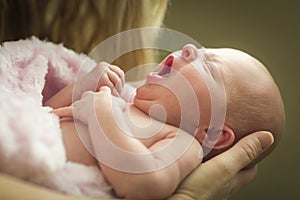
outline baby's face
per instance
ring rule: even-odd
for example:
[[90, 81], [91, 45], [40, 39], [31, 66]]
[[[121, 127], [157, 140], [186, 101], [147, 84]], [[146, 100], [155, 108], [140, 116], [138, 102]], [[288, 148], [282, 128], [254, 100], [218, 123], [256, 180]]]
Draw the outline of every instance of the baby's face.
[[[214, 77], [218, 73], [222, 78], [226, 91], [232, 87], [244, 87], [248, 89], [262, 86], [255, 84], [254, 77], [262, 77], [259, 74], [262, 69], [256, 66], [259, 64], [254, 59], [246, 54], [236, 50], [228, 49], [206, 49], [204, 54], [202, 49], [198, 49], [192, 45], [187, 45], [180, 51], [174, 52], [164, 59], [154, 72], [147, 75], [145, 83], [138, 88], [134, 101], [135, 105], [143, 111], [158, 119], [165, 114], [167, 114], [166, 122], [178, 127], [182, 122], [182, 115], [186, 116], [191, 120], [188, 126], [190, 133], [197, 128], [204, 129], [208, 128], [210, 122], [211, 112], [211, 103], [210, 94], [207, 87], [206, 82], [203, 77], [191, 62], [201, 57], [202, 61], [200, 67], [206, 68], [202, 72]], [[159, 112], [150, 113], [150, 108], [154, 105], [161, 105], [164, 109], [165, 113]], [[197, 113], [200, 113], [200, 120], [192, 120], [197, 118]], [[210, 68], [205, 64], [210, 62]], [[226, 95], [231, 95], [227, 92]]]
[[[198, 126], [199, 123], [195, 116], [200, 107], [201, 109], [201, 120], [207, 123], [210, 116], [210, 96], [204, 80], [197, 70], [191, 63], [192, 60], [196, 58], [198, 50], [193, 46], [187, 45], [180, 51], [175, 52], [166, 57], [158, 66], [155, 71], [147, 75], [145, 83], [137, 89], [137, 93], [134, 100], [134, 104], [140, 109], [146, 113], [160, 120], [165, 120], [159, 118], [167, 114], [166, 122], [178, 127], [182, 122], [182, 117], [183, 115], [190, 119], [188, 132], [195, 130]], [[150, 114], [150, 108], [154, 105], [159, 105], [164, 109], [164, 113], [156, 112]]]

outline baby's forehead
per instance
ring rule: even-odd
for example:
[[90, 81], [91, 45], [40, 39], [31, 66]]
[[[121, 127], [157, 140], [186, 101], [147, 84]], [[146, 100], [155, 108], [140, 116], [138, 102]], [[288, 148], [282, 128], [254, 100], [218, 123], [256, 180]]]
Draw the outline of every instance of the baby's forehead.
[[205, 58], [215, 66], [218, 70], [222, 77], [224, 84], [227, 89], [238, 87], [242, 87], [246, 90], [251, 90], [256, 87], [261, 87], [259, 86], [265, 85], [265, 80], [268, 80], [268, 72], [262, 63], [261, 63], [256, 59], [250, 55], [242, 51], [234, 49], [226, 48], [222, 48], [218, 49], [205, 49], [206, 54]]
[[249, 62], [251, 60], [249, 60], [251, 56], [248, 54], [242, 51], [236, 49], [228, 48], [206, 48], [204, 51], [200, 50], [199, 53], [203, 53], [204, 58], [211, 61], [223, 62], [227, 60], [233, 60], [237, 61], [243, 59], [244, 59], [246, 63], [247, 58]]
[[222, 70], [222, 69], [231, 71], [229, 73], [240, 73], [237, 75], [241, 76], [243, 71], [246, 74], [251, 75], [253, 73], [259, 76], [258, 72], [259, 73], [266, 70], [265, 66], [261, 63], [255, 58], [247, 53], [240, 50], [229, 48], [220, 48], [216, 49], [205, 49], [204, 57], [206, 61], [210, 62], [215, 65]]

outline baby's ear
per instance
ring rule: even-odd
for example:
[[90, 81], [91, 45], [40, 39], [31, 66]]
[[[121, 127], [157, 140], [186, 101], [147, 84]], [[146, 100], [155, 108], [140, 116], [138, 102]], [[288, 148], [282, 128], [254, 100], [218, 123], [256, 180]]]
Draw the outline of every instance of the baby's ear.
[[[218, 138], [216, 143], [214, 145], [213, 149], [221, 149], [229, 147], [232, 145], [235, 139], [235, 135], [233, 131], [229, 126], [225, 125], [224, 125], [220, 134]], [[204, 142], [210, 144], [214, 143], [214, 141], [209, 141], [211, 140], [207, 133], [207, 129], [197, 129], [197, 132], [196, 137], [201, 144], [203, 145]], [[206, 140], [208, 141], [205, 141]]]

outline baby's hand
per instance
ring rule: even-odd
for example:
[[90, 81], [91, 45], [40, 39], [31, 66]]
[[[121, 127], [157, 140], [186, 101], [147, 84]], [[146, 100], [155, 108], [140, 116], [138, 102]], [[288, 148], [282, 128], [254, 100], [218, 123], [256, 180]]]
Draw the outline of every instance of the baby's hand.
[[[71, 106], [64, 107], [55, 109], [54, 108], [52, 112], [61, 118], [73, 118], [81, 121], [86, 124], [88, 124], [89, 118], [98, 113], [103, 111], [109, 109], [109, 112], [112, 108], [112, 99], [111, 90], [108, 86], [104, 86], [100, 88], [98, 92], [94, 92], [90, 91], [84, 92], [80, 100], [75, 101]], [[116, 98], [118, 97], [113, 97]]]
[[112, 94], [116, 96], [120, 96], [121, 91], [124, 85], [124, 72], [118, 67], [114, 65], [111, 65], [105, 62], [100, 62], [93, 70], [84, 76], [79, 78], [75, 83], [74, 89], [74, 93], [73, 93], [75, 96], [74, 100], [78, 100], [84, 92], [88, 91], [92, 91], [94, 92], [99, 91], [99, 90], [102, 86], [106, 86], [110, 88], [112, 92]]
[[[102, 114], [106, 111], [111, 112], [112, 106], [112, 99], [111, 90], [108, 86], [104, 86], [100, 88], [98, 92], [94, 92], [88, 91], [83, 94], [80, 100], [77, 101], [72, 104], [72, 108], [71, 112], [73, 113], [73, 118], [79, 120], [84, 123], [88, 125], [88, 124], [94, 122], [92, 121], [96, 121], [92, 119], [96, 119], [98, 114]], [[65, 109], [65, 113], [69, 113], [69, 109]]]
[[118, 67], [114, 65], [109, 65], [108, 63], [102, 62], [101, 61], [92, 72], [94, 72], [100, 74], [101, 77], [97, 85], [96, 91], [99, 91], [101, 86], [108, 86], [111, 90], [113, 95], [120, 96], [117, 94], [120, 94], [122, 89], [124, 85], [124, 72]]

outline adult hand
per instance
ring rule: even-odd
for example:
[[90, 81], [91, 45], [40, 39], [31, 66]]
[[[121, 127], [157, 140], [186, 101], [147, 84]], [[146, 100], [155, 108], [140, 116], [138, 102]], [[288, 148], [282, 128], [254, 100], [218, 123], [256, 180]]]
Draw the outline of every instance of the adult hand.
[[256, 177], [257, 171], [257, 166], [250, 168], [246, 168], [250, 164], [260, 155], [269, 148], [274, 141], [272, 134], [268, 132], [256, 132], [240, 140], [237, 144], [227, 151], [202, 164], [180, 184], [174, 195], [167, 200], [223, 200], [227, 199], [240, 189], [252, 181]]

